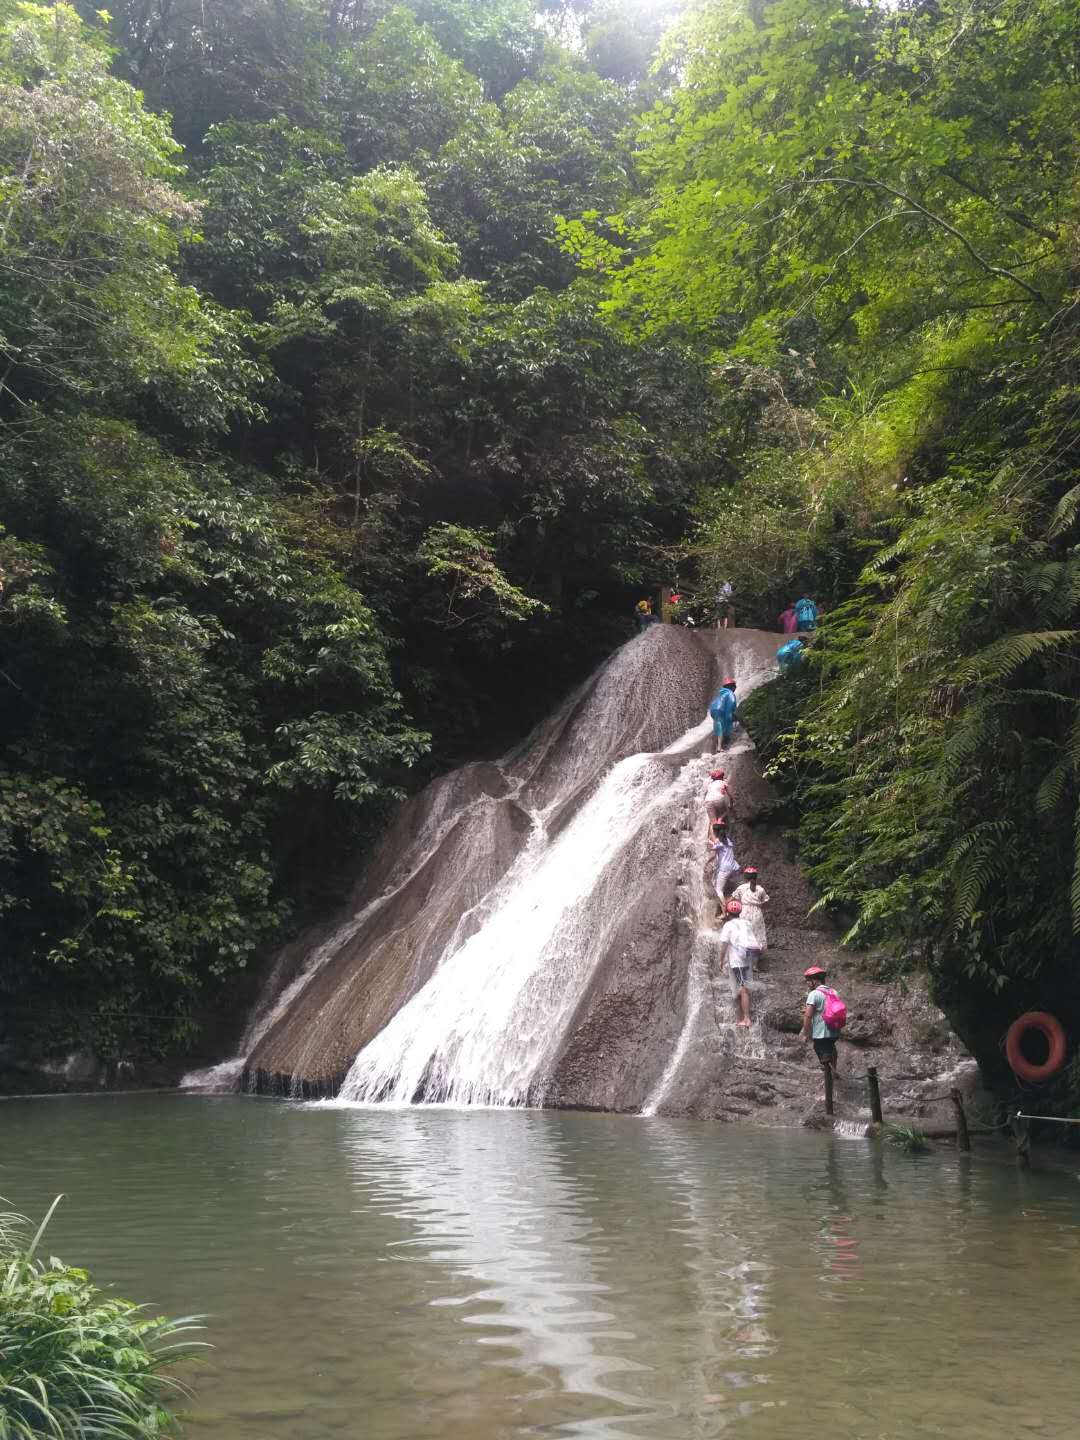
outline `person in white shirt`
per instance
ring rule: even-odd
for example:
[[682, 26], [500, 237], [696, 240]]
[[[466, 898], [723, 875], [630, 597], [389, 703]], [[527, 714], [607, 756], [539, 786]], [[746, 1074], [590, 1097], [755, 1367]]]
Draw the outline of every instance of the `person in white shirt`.
[[721, 819], [711, 824], [708, 848], [714, 858], [713, 886], [716, 897], [716, 921], [719, 922], [723, 913], [726, 885], [729, 877], [737, 874], [740, 868], [734, 852], [733, 842], [731, 838], [725, 821]]
[[769, 904], [770, 898], [759, 882], [757, 867], [748, 865], [742, 868], [746, 880], [732, 891], [732, 898], [738, 900], [742, 907], [742, 918], [752, 939], [752, 946], [759, 954], [767, 950], [767, 934], [764, 911], [764, 907]]
[[747, 942], [749, 938], [742, 915], [742, 905], [732, 898], [726, 905], [727, 918], [720, 932], [719, 955], [721, 965], [727, 963], [732, 997], [738, 1006], [740, 1017], [736, 1024], [736, 1028], [749, 1029], [751, 1025], [751, 1000], [749, 987], [753, 979], [752, 947]]

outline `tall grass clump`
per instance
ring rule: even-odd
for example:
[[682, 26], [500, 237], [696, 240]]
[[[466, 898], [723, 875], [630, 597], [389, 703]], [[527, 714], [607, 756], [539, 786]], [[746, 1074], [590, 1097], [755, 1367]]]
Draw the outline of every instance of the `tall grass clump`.
[[198, 1345], [186, 1337], [194, 1327], [192, 1321], [147, 1316], [142, 1306], [108, 1295], [93, 1284], [85, 1271], [35, 1257], [59, 1196], [31, 1239], [29, 1223], [20, 1215], [0, 1213], [0, 1440], [141, 1440], [178, 1434], [176, 1417], [166, 1402], [187, 1393], [168, 1370]]
[[896, 1148], [910, 1154], [927, 1153], [931, 1148], [928, 1136], [922, 1130], [917, 1127], [899, 1124], [894, 1124], [886, 1127], [885, 1135], [888, 1142]]

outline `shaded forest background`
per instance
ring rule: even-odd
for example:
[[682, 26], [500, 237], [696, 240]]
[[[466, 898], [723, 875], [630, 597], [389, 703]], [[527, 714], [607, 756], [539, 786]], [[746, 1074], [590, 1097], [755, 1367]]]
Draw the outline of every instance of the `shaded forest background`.
[[991, 1067], [1005, 1023], [1033, 1003], [1080, 1025], [1074, 954], [1080, 916], [1078, 534], [1078, 0], [723, 0], [670, 8], [643, 0], [425, 0], [399, 5], [321, 0], [131, 0], [105, 10], [0, 3], [0, 908], [4, 1029], [41, 1054], [87, 1043], [109, 1061], [186, 1051], [229, 978], [336, 894], [398, 797], [436, 772], [515, 739], [618, 642], [641, 588], [677, 578], [698, 621], [723, 578], [735, 582], [744, 623], [768, 623], [800, 588], [828, 602], [827, 619], [798, 677], [760, 693], [750, 715], [818, 890], [877, 966], [927, 965], [950, 1016]]

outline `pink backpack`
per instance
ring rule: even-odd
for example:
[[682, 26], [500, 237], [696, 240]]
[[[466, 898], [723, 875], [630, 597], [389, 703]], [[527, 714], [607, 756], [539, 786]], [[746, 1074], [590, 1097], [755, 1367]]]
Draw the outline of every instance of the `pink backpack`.
[[825, 998], [822, 1013], [822, 1018], [826, 1026], [831, 1030], [838, 1031], [842, 1029], [846, 1023], [847, 1017], [847, 1008], [845, 1002], [829, 987], [820, 987]]

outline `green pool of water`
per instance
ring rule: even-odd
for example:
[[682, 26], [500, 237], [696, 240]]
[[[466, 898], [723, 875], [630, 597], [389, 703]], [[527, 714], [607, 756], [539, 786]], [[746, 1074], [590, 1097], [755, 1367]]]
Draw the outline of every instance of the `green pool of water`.
[[172, 1095], [0, 1103], [0, 1194], [31, 1215], [64, 1190], [49, 1249], [131, 1295], [178, 1313], [205, 1311], [215, 1351], [194, 1377], [198, 1393], [185, 1431], [192, 1440], [511, 1440], [548, 1436], [673, 1440], [701, 1437], [1000, 1440], [1074, 1434], [1080, 1405], [1080, 1186], [1073, 1175], [1019, 1174], [1007, 1165], [887, 1152], [863, 1141], [652, 1119], [544, 1112], [366, 1111]]

